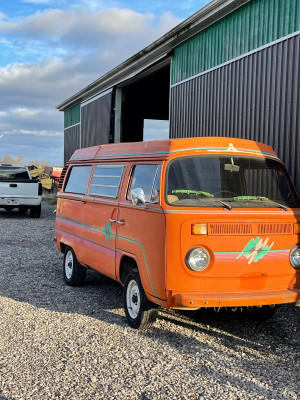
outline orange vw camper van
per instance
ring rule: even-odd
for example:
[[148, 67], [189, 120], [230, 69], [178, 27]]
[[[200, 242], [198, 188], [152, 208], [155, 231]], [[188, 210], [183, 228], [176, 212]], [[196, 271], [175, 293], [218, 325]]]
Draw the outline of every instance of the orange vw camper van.
[[66, 284], [75, 286], [83, 283], [87, 268], [94, 269], [124, 284], [124, 308], [129, 323], [133, 328], [144, 329], [156, 319], [158, 306], [175, 309], [195, 310], [204, 307], [246, 307], [257, 310], [259, 314], [269, 315], [277, 304], [297, 302], [300, 298], [300, 271], [299, 218], [300, 210], [296, 192], [284, 166], [271, 147], [254, 141], [229, 138], [205, 137], [133, 143], [110, 144], [77, 150], [63, 170], [58, 197], [55, 238], [57, 249], [64, 254], [63, 272]]

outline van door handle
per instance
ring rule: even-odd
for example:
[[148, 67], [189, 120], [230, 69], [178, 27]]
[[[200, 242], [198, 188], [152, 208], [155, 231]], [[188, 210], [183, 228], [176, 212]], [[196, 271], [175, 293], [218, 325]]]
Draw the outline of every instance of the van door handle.
[[83, 204], [86, 204], [86, 201], [85, 200], [77, 199], [69, 199], [70, 201], [79, 202]]
[[118, 222], [117, 221], [116, 219], [109, 219], [109, 222], [114, 223]]
[[9, 187], [14, 187], [14, 188], [19, 186], [16, 184], [10, 184]]
[[125, 223], [125, 221], [123, 220], [117, 220], [117, 223], [121, 225], [124, 225]]

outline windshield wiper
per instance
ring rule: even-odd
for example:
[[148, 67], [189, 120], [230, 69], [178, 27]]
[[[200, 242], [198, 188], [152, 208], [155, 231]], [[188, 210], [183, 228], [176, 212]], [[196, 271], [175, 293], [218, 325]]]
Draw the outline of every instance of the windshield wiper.
[[199, 195], [205, 198], [213, 200], [213, 201], [221, 203], [224, 207], [230, 210], [232, 210], [232, 206], [231, 206], [223, 201], [218, 199], [215, 199], [212, 194], [208, 192], [185, 189], [179, 189], [175, 190], [172, 190], [172, 194], [192, 194]]
[[201, 191], [186, 189], [179, 189], [175, 190], [172, 190], [172, 194], [191, 194], [200, 195], [204, 197], [213, 197], [213, 194], [209, 193], [210, 192]]
[[269, 201], [273, 203], [279, 207], [280, 208], [286, 211], [288, 211], [289, 208], [287, 206], [283, 205], [282, 204], [270, 199], [266, 199]]
[[289, 208], [288, 207], [277, 202], [266, 197], [260, 196], [238, 196], [234, 197], [234, 200], [255, 200], [264, 201], [268, 201], [275, 204], [276, 205], [280, 208], [286, 211], [288, 211]]
[[223, 206], [231, 211], [232, 210], [232, 206], [227, 203], [224, 202], [224, 201], [217, 199], [213, 198], [215, 199], [211, 199], [218, 202], [222, 204]]

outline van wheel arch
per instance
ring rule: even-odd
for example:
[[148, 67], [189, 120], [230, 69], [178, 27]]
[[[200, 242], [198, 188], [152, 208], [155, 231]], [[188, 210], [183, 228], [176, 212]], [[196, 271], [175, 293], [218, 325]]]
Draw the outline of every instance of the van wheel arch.
[[66, 248], [69, 246], [62, 242], [58, 243], [60, 244], [61, 253], [63, 253], [64, 255]]
[[127, 256], [123, 256], [123, 257], [121, 260], [119, 273], [119, 277], [122, 284], [125, 284], [126, 279], [130, 272], [134, 269], [138, 269], [138, 266], [136, 261], [134, 258]]

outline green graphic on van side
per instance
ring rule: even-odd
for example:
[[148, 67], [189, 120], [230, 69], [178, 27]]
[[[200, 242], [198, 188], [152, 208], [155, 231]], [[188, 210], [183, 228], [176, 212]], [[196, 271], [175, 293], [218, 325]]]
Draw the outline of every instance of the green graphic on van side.
[[267, 255], [275, 243], [273, 242], [268, 246], [269, 237], [264, 240], [259, 237], [250, 240], [245, 247], [242, 252], [238, 255], [236, 259], [238, 259], [243, 256], [249, 260], [247, 264], [251, 264], [254, 260], [255, 263]]
[[[103, 233], [107, 242], [110, 242], [113, 238], [117, 238], [137, 244], [140, 248], [142, 252], [144, 259], [147, 273], [149, 281], [155, 297], [157, 298], [159, 305], [162, 305], [160, 300], [157, 294], [151, 277], [150, 270], [145, 251], [141, 243], [136, 240], [126, 237], [113, 234], [111, 228], [111, 226], [108, 222], [103, 229], [98, 229], [94, 227], [87, 225], [82, 224], [76, 221], [58, 216], [55, 217], [58, 219], [75, 224], [91, 230]], [[57, 228], [91, 242], [103, 247], [108, 248], [112, 250], [118, 250], [114, 247], [110, 246], [106, 246], [100, 243], [85, 237], [66, 230], [67, 229]]]
[[109, 222], [107, 222], [106, 225], [105, 224], [102, 228], [102, 231], [104, 235], [107, 242], [111, 242], [109, 241], [114, 238], [114, 234], [112, 232], [111, 226]]

